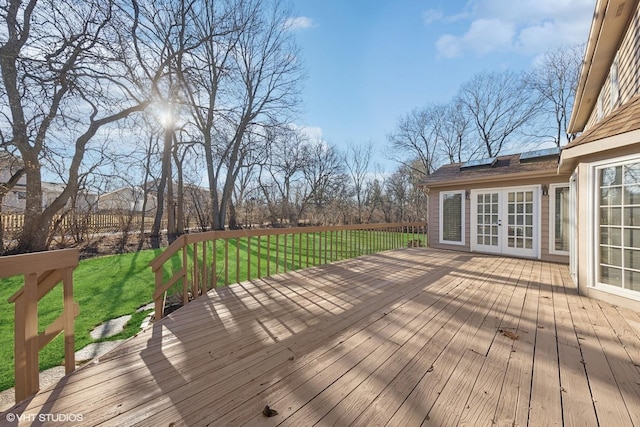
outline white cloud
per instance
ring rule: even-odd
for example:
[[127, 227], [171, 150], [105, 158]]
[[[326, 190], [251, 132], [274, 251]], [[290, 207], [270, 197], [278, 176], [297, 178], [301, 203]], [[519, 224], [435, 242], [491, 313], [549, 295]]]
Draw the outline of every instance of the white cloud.
[[508, 22], [504, 22], [498, 19], [478, 19], [472, 23], [469, 29], [463, 38], [464, 44], [471, 47], [477, 53], [483, 55], [494, 51], [507, 49], [511, 46], [513, 38], [515, 34], [515, 28], [513, 24]]
[[313, 19], [305, 16], [294, 17], [288, 18], [285, 22], [285, 28], [292, 30], [303, 30], [312, 28], [317, 26]]
[[307, 126], [299, 125], [291, 122], [290, 126], [294, 129], [302, 132], [311, 141], [319, 141], [323, 140], [323, 132], [321, 127], [313, 126]]
[[541, 46], [549, 47], [557, 44], [558, 40], [558, 31], [556, 23], [547, 21], [534, 26], [532, 26], [522, 29], [518, 38], [518, 48], [524, 52], [528, 53], [537, 54]]
[[462, 45], [460, 38], [450, 35], [443, 35], [437, 40], [436, 45], [437, 50], [442, 57], [449, 58], [453, 58], [461, 56], [463, 54]]
[[445, 16], [443, 12], [441, 10], [432, 9], [428, 10], [427, 10], [422, 13], [423, 22], [427, 25], [429, 25], [434, 22], [442, 20]]
[[440, 37], [436, 43], [436, 46], [440, 55], [447, 58], [462, 56], [465, 51], [472, 51], [478, 55], [484, 55], [496, 51], [502, 51], [511, 49], [514, 37], [516, 33], [513, 24], [500, 21], [496, 19], [479, 19], [472, 22], [470, 27], [465, 34], [461, 36], [445, 35]]
[[435, 22], [441, 22], [450, 23], [465, 19], [472, 15], [470, 11], [469, 12], [470, 7], [465, 7], [460, 13], [452, 15], [446, 15], [442, 10], [438, 9], [429, 9], [422, 12], [423, 21], [425, 25], [429, 25]]
[[[441, 35], [436, 42], [436, 47], [440, 56], [447, 58], [457, 57], [469, 53], [480, 55], [508, 51], [529, 55], [535, 55], [561, 45], [574, 45], [586, 42], [594, 8], [593, 0], [523, 0], [516, 2], [512, 0], [469, 0], [461, 12], [451, 16], [438, 18], [444, 22], [452, 22], [453, 17], [458, 23], [458, 35], [454, 32]], [[464, 26], [460, 27], [462, 17], [468, 23]], [[424, 16], [436, 17], [436, 13]]]
[[310, 140], [314, 140], [318, 141], [323, 140], [323, 133], [322, 128], [314, 126], [307, 126], [303, 127], [303, 132], [307, 135]]

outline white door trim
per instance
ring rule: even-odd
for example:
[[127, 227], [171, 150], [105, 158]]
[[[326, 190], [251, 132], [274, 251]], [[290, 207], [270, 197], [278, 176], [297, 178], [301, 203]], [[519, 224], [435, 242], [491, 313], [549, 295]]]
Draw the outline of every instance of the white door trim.
[[[493, 253], [541, 259], [541, 238], [542, 234], [541, 205], [541, 195], [542, 197], [541, 185], [534, 185], [532, 186], [502, 187], [494, 188], [475, 189], [470, 192], [471, 205], [470, 232], [470, 250], [472, 251]], [[508, 247], [508, 238], [507, 234], [508, 226], [508, 201], [507, 197], [509, 192], [517, 192], [520, 191], [533, 191], [533, 212], [532, 249]], [[498, 244], [490, 245], [478, 244], [478, 194], [499, 194], [498, 199], [498, 208], [499, 230], [497, 238]], [[490, 214], [493, 215], [495, 209], [491, 208]], [[494, 226], [493, 221], [489, 226]], [[481, 224], [484, 230], [484, 224]]]

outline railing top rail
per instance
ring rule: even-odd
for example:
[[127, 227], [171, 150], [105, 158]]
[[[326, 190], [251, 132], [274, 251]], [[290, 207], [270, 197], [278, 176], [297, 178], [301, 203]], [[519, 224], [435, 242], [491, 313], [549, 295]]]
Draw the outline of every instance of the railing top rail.
[[0, 257], [0, 279], [21, 275], [36, 273], [77, 266], [79, 259], [79, 249], [75, 248], [59, 250], [7, 256]]
[[403, 222], [399, 223], [386, 223], [333, 226], [313, 226], [307, 227], [273, 228], [247, 229], [237, 230], [217, 230], [205, 232], [182, 235], [153, 260], [150, 263], [152, 270], [156, 271], [161, 268], [163, 264], [175, 254], [183, 247], [188, 244], [198, 243], [211, 240], [220, 239], [238, 238], [288, 234], [311, 233], [346, 230], [367, 230], [384, 229], [403, 226], [416, 227], [425, 226], [426, 222]]

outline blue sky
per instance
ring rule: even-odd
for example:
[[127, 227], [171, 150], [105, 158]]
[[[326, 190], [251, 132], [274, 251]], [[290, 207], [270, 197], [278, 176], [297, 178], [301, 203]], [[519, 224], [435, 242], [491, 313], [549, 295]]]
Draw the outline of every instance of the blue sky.
[[416, 108], [432, 103], [446, 102], [454, 96], [461, 85], [480, 71], [508, 69], [520, 70], [530, 68], [540, 54], [559, 45], [572, 45], [586, 42], [596, 0], [473, 0], [469, 1], [367, 0], [292, 0], [294, 15], [294, 29], [308, 75], [303, 90], [303, 113], [299, 124], [308, 128], [310, 134], [339, 146], [352, 142], [361, 144], [371, 141], [377, 151], [376, 158], [388, 172], [395, 165], [384, 160], [386, 133], [392, 131], [398, 117]]

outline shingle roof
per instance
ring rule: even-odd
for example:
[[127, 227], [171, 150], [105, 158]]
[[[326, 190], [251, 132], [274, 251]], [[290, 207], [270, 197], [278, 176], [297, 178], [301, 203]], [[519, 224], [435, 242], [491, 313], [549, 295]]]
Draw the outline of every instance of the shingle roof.
[[640, 129], [640, 94], [621, 106], [606, 118], [590, 128], [564, 147], [566, 149], [596, 141], [608, 137]]
[[484, 166], [469, 168], [461, 168], [464, 163], [459, 163], [444, 165], [421, 181], [420, 185], [426, 187], [434, 187], [470, 181], [475, 182], [503, 180], [512, 180], [516, 178], [520, 175], [528, 176], [532, 174], [543, 176], [553, 176], [557, 174], [557, 170], [559, 155], [544, 157], [520, 162], [520, 154], [512, 154], [514, 155], [499, 156], [493, 166]]

